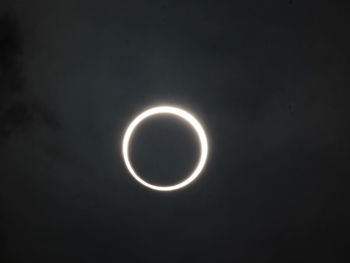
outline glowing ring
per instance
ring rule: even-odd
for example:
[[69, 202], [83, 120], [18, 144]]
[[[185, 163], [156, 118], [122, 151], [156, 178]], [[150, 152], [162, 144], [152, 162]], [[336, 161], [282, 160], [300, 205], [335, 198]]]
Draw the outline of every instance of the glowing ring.
[[[206, 135], [204, 130], [199, 122], [189, 113], [181, 109], [173, 107], [167, 106], [160, 106], [149, 109], [145, 111], [139, 115], [131, 122], [126, 131], [123, 140], [122, 151], [125, 164], [128, 170], [133, 177], [140, 183], [145, 186], [154, 190], [163, 191], [171, 191], [179, 189], [188, 185], [197, 178], [203, 169], [205, 165], [207, 159], [208, 153], [208, 143]], [[200, 157], [197, 165], [191, 174], [184, 180], [177, 184], [172, 185], [168, 186], [160, 186], [151, 184], [147, 182], [138, 176], [134, 170], [130, 162], [129, 157], [129, 143], [132, 135], [138, 125], [144, 120], [149, 117], [158, 114], [170, 114], [178, 116], [186, 121], [190, 124], [197, 134], [199, 139], [201, 151]]]

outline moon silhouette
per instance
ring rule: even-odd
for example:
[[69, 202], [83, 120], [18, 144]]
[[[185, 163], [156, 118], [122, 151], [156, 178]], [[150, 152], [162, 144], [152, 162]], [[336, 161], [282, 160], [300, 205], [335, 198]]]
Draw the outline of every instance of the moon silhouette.
[[[179, 108], [168, 106], [157, 106], [159, 107], [154, 107], [147, 110], [138, 115], [129, 125], [127, 128], [123, 138], [122, 149], [123, 158], [126, 166], [129, 172], [133, 177], [135, 179], [144, 186], [154, 190], [161, 191], [172, 191], [180, 189], [192, 183], [201, 173], [206, 163], [208, 155], [208, 142], [206, 134], [202, 126], [196, 118], [185, 110]], [[197, 135], [199, 139], [200, 147], [200, 155], [199, 160], [196, 166], [191, 174], [187, 178], [180, 182], [176, 184], [163, 186], [159, 185], [155, 185], [145, 181], [136, 173], [130, 161], [129, 156], [129, 144], [133, 134], [136, 129], [140, 123], [149, 117], [161, 114], [165, 114], [174, 115], [181, 118], [187, 122], [193, 129]]]

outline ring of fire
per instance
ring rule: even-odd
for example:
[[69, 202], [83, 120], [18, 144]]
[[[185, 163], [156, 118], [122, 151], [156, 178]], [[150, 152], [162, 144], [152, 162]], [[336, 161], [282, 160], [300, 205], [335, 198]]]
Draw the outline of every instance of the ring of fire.
[[[208, 152], [208, 142], [206, 134], [202, 126], [196, 118], [185, 110], [179, 108], [168, 106], [157, 106], [159, 107], [154, 107], [147, 110], [138, 115], [129, 125], [126, 130], [123, 140], [122, 145], [122, 152], [125, 164], [128, 170], [133, 177], [135, 179], [140, 183], [145, 186], [151, 189], [161, 191], [170, 191], [177, 190], [184, 187], [188, 185], [195, 180], [199, 176], [203, 169], [207, 160]], [[147, 182], [140, 177], [135, 171], [130, 161], [129, 156], [129, 144], [132, 136], [138, 125], [147, 118], [158, 114], [167, 114], [174, 115], [181, 118], [190, 124], [190, 125], [196, 133], [198, 137], [200, 145], [200, 157], [198, 162], [192, 173], [188, 177], [182, 181], [178, 183], [173, 185], [163, 186], [155, 185]]]

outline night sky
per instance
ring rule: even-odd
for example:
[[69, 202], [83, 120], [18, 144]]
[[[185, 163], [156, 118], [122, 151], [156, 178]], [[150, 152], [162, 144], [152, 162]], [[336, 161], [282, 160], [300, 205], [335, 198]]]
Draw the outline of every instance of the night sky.
[[[115, 262], [235, 262], [239, 263], [252, 262], [349, 262], [350, 208], [349, 180], [350, 172], [350, 30], [350, 4], [345, 1], [271, 0], [199, 1], [37, 0], [0, 0], [0, 262], [10, 263]], [[142, 186], [129, 175], [121, 156], [121, 141], [127, 125], [137, 114], [150, 107], [162, 104], [179, 106], [193, 113], [203, 124], [209, 139], [209, 159], [203, 174], [190, 186], [175, 192], [156, 192]], [[150, 182], [164, 184], [177, 182], [185, 178], [198, 158], [198, 145], [192, 130], [177, 119], [164, 116], [144, 122], [132, 143], [131, 156], [137, 170]]]

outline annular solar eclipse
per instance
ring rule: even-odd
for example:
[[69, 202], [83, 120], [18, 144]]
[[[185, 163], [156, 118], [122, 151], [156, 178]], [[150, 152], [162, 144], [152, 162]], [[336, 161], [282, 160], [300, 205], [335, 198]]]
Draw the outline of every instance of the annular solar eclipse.
[[[201, 173], [206, 163], [208, 154], [208, 142], [206, 134], [202, 126], [196, 118], [185, 110], [176, 107], [166, 106], [159, 106], [148, 109], [140, 114], [131, 122], [127, 128], [123, 138], [122, 147], [122, 152], [125, 164], [129, 172], [132, 176], [138, 182], [144, 186], [154, 190], [161, 191], [172, 191], [177, 190], [186, 186], [192, 183]], [[140, 123], [146, 119], [152, 116], [159, 115], [165, 115], [163, 114], [171, 115], [182, 118], [184, 120], [191, 126], [197, 135], [199, 140], [200, 146], [200, 153], [199, 160], [196, 166], [193, 171], [189, 174], [187, 178], [180, 182], [176, 184], [172, 185], [167, 185], [163, 186], [150, 183], [141, 178], [135, 171], [130, 161], [129, 156], [129, 145], [133, 134], [137, 128]]]

